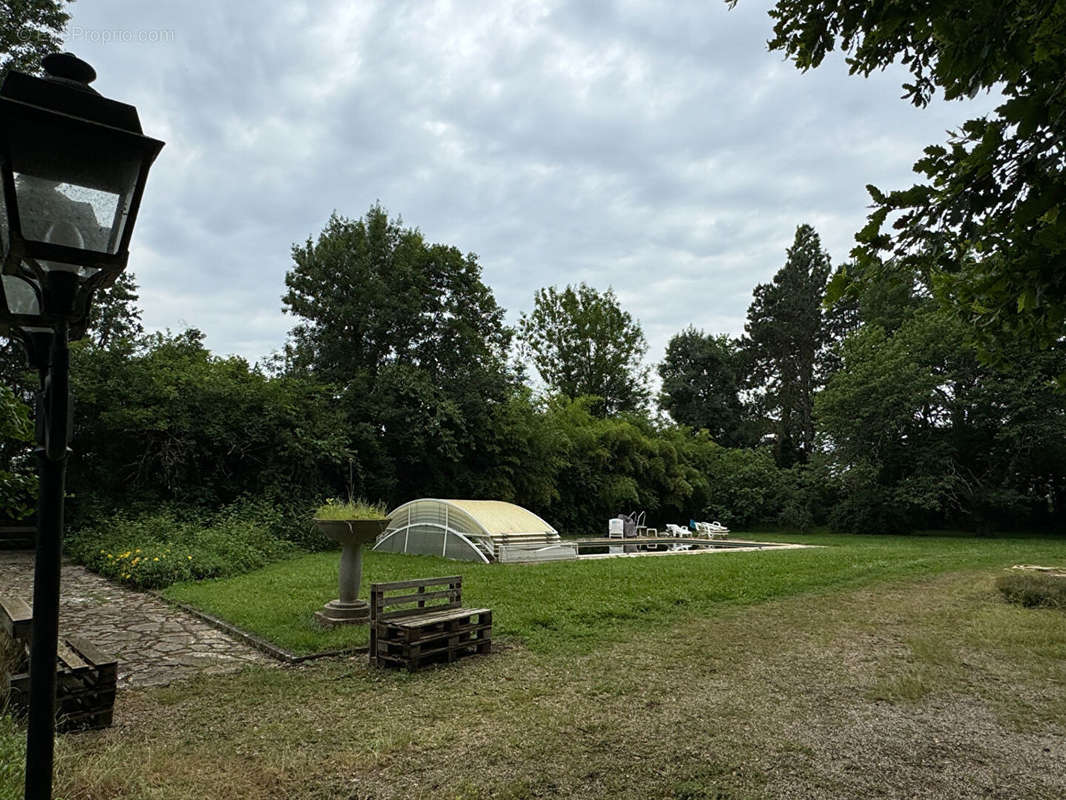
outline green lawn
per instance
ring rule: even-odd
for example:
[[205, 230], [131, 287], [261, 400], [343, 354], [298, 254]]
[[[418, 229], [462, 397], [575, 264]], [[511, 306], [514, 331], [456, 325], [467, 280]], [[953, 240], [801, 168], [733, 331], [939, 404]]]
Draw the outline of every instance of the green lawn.
[[[605, 643], [623, 641], [639, 628], [677, 624], [708, 615], [726, 606], [741, 606], [800, 594], [833, 591], [891, 579], [928, 576], [968, 569], [1005, 568], [1020, 562], [1066, 564], [1066, 539], [1024, 538], [979, 539], [950, 536], [887, 537], [875, 536], [745, 534], [745, 538], [823, 545], [818, 549], [744, 552], [548, 563], [539, 565], [484, 565], [429, 557], [373, 553], [365, 554], [362, 594], [365, 598], [371, 582], [454, 574], [463, 574], [465, 603], [494, 609], [494, 639], [512, 639], [537, 653], [587, 653]], [[304, 654], [366, 643], [366, 628], [324, 631], [313, 623], [313, 612], [336, 595], [338, 552], [302, 555], [238, 577], [171, 586], [163, 594], [217, 616], [295, 653]]]
[[[569, 797], [653, 800], [897, 797], [1057, 800], [1066, 796], [1066, 629], [1062, 610], [1025, 608], [1005, 601], [994, 585], [1012, 563], [1066, 564], [1066, 540], [1028, 538], [767, 536], [824, 545], [817, 549], [560, 563], [525, 567], [483, 566], [416, 557], [368, 554], [366, 580], [462, 573], [471, 604], [493, 606], [498, 642], [493, 654], [411, 674], [368, 667], [366, 656], [318, 660], [287, 670], [268, 665], [118, 694], [113, 728], [58, 738], [55, 796], [72, 800], [106, 797], [134, 800], [182, 800], [191, 797], [525, 800]], [[311, 613], [335, 592], [337, 552], [295, 558], [237, 578], [174, 587], [167, 592], [297, 650], [334, 648], [353, 632], [323, 633], [311, 626]], [[0, 798], [21, 797], [24, 731], [0, 715]]]
[[[689, 603], [677, 614], [688, 618], [663, 626], [634, 623], [625, 638], [577, 652], [592, 640], [575, 638], [571, 620], [561, 623], [558, 652], [534, 652], [515, 643], [479, 657], [415, 673], [369, 668], [365, 656], [319, 660], [286, 670], [264, 665], [225, 675], [205, 675], [166, 687], [119, 692], [114, 728], [60, 738], [57, 744], [56, 797], [68, 800], [181, 800], [212, 797], [379, 800], [525, 800], [574, 797], [609, 800], [734, 800], [894, 798], [1060, 800], [1066, 795], [1066, 627], [1058, 609], [1027, 609], [1003, 600], [994, 584], [1004, 562], [1063, 559], [1062, 545], [991, 542], [975, 555], [967, 542], [877, 542], [879, 566], [872, 572], [851, 569], [850, 543], [819, 556], [841, 582], [851, 579], [866, 585], [803, 593], [766, 602], [723, 605], [697, 616]], [[0, 798], [21, 796], [21, 760], [19, 732], [0, 726], [0, 786]], [[536, 601], [499, 595], [512, 631]], [[927, 572], [986, 558], [993, 566], [884, 580], [892, 572]], [[787, 553], [747, 562], [770, 567], [781, 592], [791, 591], [773, 565]], [[720, 578], [719, 556], [687, 557]], [[769, 590], [769, 574], [755, 581]]]

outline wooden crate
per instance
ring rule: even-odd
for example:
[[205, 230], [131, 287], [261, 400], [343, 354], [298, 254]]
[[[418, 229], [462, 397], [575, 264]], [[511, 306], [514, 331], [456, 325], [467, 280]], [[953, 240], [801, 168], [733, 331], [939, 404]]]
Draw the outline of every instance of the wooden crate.
[[461, 606], [461, 575], [371, 585], [371, 635], [370, 658], [372, 664], [402, 666], [412, 671], [433, 662], [450, 661], [472, 653], [488, 654], [491, 649], [492, 610], [484, 608], [465, 608]]
[[[117, 684], [117, 660], [105, 654], [83, 638], [69, 637], [59, 641], [57, 649], [57, 677], [56, 700], [57, 730], [62, 732], [74, 730], [103, 728], [111, 725]], [[27, 670], [8, 676], [7, 686], [10, 708], [17, 713], [29, 710], [30, 677]]]

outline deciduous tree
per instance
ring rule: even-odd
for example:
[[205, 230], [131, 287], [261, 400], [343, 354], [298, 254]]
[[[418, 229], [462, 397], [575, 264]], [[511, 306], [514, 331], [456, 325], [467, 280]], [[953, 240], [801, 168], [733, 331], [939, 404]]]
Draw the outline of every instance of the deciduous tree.
[[817, 420], [829, 479], [839, 482], [844, 493], [833, 514], [836, 527], [869, 532], [899, 531], [930, 524], [960, 524], [982, 531], [999, 526], [1038, 524], [1061, 511], [1066, 488], [1066, 408], [1053, 380], [1066, 366], [1061, 349], [1034, 356], [1018, 348], [1013, 358], [997, 366], [980, 363], [962, 322], [927, 301], [909, 314], [893, 333], [876, 324], [868, 324], [845, 340], [842, 366], [817, 398]]
[[286, 275], [285, 311], [299, 320], [291, 332], [288, 354], [291, 367], [344, 386], [359, 374], [374, 376], [389, 364], [411, 365], [428, 372], [435, 381], [477, 370], [498, 371], [505, 358], [512, 332], [503, 325], [503, 311], [481, 279], [481, 269], [474, 254], [463, 255], [455, 247], [427, 243], [418, 229], [404, 228], [400, 220], [390, 220], [385, 209], [374, 205], [362, 219], [353, 221], [334, 214], [317, 240], [293, 247], [294, 266]]
[[62, 34], [70, 17], [64, 8], [70, 0], [7, 0], [2, 6], [4, 17], [0, 30], [0, 80], [8, 71], [15, 70], [33, 74], [40, 71], [40, 59], [45, 55], [62, 50]]
[[531, 313], [522, 315], [519, 324], [519, 338], [545, 384], [554, 392], [570, 398], [593, 397], [592, 408], [600, 417], [644, 409], [649, 395], [647, 386], [648, 370], [642, 360], [648, 348], [640, 325], [619, 304], [611, 288], [602, 293], [583, 283], [576, 287], [568, 286], [561, 291], [553, 287], [537, 290]]
[[663, 362], [657, 366], [662, 382], [660, 405], [677, 422], [698, 430], [706, 430], [716, 442], [727, 448], [751, 444], [751, 431], [747, 429], [745, 411], [740, 395], [744, 378], [742, 368], [743, 355], [737, 342], [725, 335], [711, 335], [690, 327], [673, 336], [668, 344]]
[[74, 465], [69, 479], [76, 513], [89, 502], [109, 510], [134, 501], [170, 502], [214, 508], [246, 495], [275, 499], [307, 498], [331, 491], [348, 458], [344, 421], [328, 387], [300, 377], [269, 378], [237, 357], [219, 358], [205, 349], [201, 332], [191, 329], [175, 335], [155, 334], [106, 349], [87, 340], [72, 348], [72, 387], [76, 397]]
[[497, 421], [514, 387], [506, 362], [512, 331], [503, 324], [503, 312], [483, 281], [477, 258], [448, 245], [427, 243], [420, 232], [392, 219], [376, 205], [361, 219], [353, 221], [334, 214], [316, 241], [293, 247], [294, 268], [286, 275], [285, 310], [297, 318], [286, 353], [289, 371], [334, 385], [346, 414], [350, 445], [354, 453], [355, 490], [371, 496], [398, 500], [426, 494], [469, 496], [480, 484], [479, 474], [493, 471]]
[[1019, 336], [1044, 346], [1062, 338], [1066, 321], [1066, 121], [1066, 3], [1061, 0], [937, 0], [921, 3], [891, 3], [848, 0], [827, 4], [818, 0], [779, 0], [769, 14], [775, 21], [771, 49], [782, 51], [802, 70], [818, 67], [837, 46], [846, 51], [850, 72], [866, 76], [898, 61], [910, 71], [911, 81], [903, 85], [905, 99], [925, 107], [938, 91], [949, 101], [973, 96], [982, 90], [1002, 92], [1003, 102], [988, 116], [967, 121], [942, 144], [931, 145], [914, 167], [927, 180], [908, 189], [889, 191], [868, 187], [875, 204], [867, 226], [857, 235], [859, 260], [930, 275], [940, 300], [964, 319], [993, 355]]

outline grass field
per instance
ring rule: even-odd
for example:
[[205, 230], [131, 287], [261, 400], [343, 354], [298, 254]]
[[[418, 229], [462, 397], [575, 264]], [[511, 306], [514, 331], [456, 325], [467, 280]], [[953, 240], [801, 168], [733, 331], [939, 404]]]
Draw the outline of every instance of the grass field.
[[[267, 667], [119, 695], [113, 729], [61, 738], [57, 758], [57, 799], [130, 798], [161, 800], [190, 797], [511, 800], [538, 798], [615, 798], [619, 800], [753, 800], [757, 798], [885, 798], [1061, 800], [1066, 790], [1066, 617], [1057, 609], [1028, 609], [1004, 602], [993, 584], [1013, 562], [1066, 564], [1066, 542], [1028, 539], [818, 537], [826, 549], [619, 560], [479, 570], [449, 562], [368, 558], [370, 574], [409, 569], [425, 575], [462, 572], [473, 602], [493, 606], [503, 635], [496, 653], [413, 674], [369, 669], [365, 656], [312, 662], [299, 667]], [[239, 600], [236, 579], [204, 588]], [[17, 797], [15, 780], [0, 772], [0, 798]], [[288, 563], [311, 574], [315, 556]]]
[[[363, 598], [372, 582], [462, 573], [466, 603], [494, 608], [495, 635], [512, 639], [535, 652], [582, 653], [608, 642], [623, 640], [645, 626], [669, 624], [708, 615], [723, 607], [749, 604], [803, 593], [839, 590], [873, 580], [937, 574], [954, 569], [1007, 567], [1019, 561], [1064, 558], [1066, 541], [1033, 539], [980, 539], [949, 537], [865, 537], [761, 535], [750, 538], [825, 545], [816, 549], [682, 555], [671, 557], [612, 559], [530, 565], [490, 565], [449, 561], [433, 557], [367, 553], [364, 558]], [[367, 643], [366, 628], [324, 631], [313, 622], [313, 613], [336, 594], [338, 552], [325, 552], [283, 561], [254, 572], [232, 578], [174, 585], [164, 595], [224, 619], [295, 653], [304, 654]]]

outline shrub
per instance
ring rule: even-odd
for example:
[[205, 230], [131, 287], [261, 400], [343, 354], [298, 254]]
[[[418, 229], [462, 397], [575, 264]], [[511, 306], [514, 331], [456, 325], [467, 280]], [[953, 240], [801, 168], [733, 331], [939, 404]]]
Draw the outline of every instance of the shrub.
[[1001, 576], [997, 581], [997, 587], [1007, 600], [1030, 608], [1037, 607], [1054, 608], [1066, 610], [1066, 576], [1050, 574], [1026, 570], [1013, 570], [1008, 574]]
[[255, 505], [230, 507], [214, 514], [207, 514], [166, 509], [129, 516], [119, 514], [76, 532], [69, 539], [67, 550], [71, 557], [93, 570], [114, 580], [140, 588], [159, 588], [184, 580], [230, 576], [259, 568], [296, 550], [293, 544], [278, 537], [272, 528], [271, 516]]
[[783, 471], [777, 467], [769, 450], [764, 448], [751, 450], [716, 448], [707, 472], [708, 498], [702, 516], [719, 521], [730, 527], [747, 528], [774, 519], [780, 510]]
[[244, 498], [225, 509], [225, 513], [247, 519], [253, 519], [269, 530], [272, 535], [278, 539], [292, 544], [301, 549], [313, 552], [337, 548], [337, 544], [324, 535], [314, 524], [307, 510], [311, 502], [300, 495], [281, 497], [272, 492], [254, 499]]

